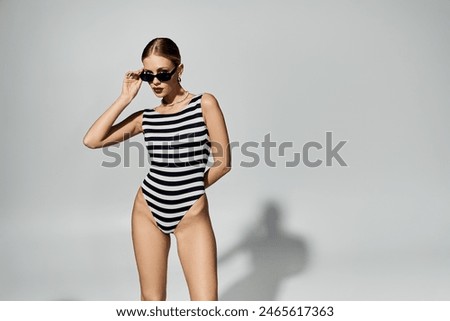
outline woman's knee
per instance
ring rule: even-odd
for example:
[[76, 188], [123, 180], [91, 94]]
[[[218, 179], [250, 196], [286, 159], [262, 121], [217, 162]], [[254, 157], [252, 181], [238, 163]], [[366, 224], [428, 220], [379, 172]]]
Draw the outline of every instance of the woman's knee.
[[165, 301], [166, 299], [166, 293], [164, 292], [160, 292], [149, 290], [143, 290], [145, 291], [141, 291], [141, 301]]
[[191, 297], [191, 301], [218, 301], [218, 297], [217, 293], [207, 293], [209, 294], [192, 295]]

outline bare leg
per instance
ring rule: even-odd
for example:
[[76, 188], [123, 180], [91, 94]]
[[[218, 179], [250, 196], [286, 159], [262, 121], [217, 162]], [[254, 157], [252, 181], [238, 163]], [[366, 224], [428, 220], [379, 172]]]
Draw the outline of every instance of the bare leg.
[[217, 260], [216, 242], [209, 215], [208, 204], [206, 194], [203, 194], [189, 210], [174, 231], [177, 241], [178, 254], [188, 286], [191, 300], [197, 301], [201, 300], [218, 301]]
[[164, 233], [158, 228], [149, 208], [148, 207], [142, 193], [141, 187], [139, 187], [134, 203], [132, 215], [132, 238], [139, 276], [141, 292], [141, 300], [156, 300], [161, 301], [166, 300], [167, 270], [168, 255], [170, 247], [170, 236]]

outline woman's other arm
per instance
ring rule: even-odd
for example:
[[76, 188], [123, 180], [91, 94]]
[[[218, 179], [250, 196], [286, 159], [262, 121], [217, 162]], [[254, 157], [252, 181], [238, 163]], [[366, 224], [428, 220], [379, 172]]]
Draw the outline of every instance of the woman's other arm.
[[219, 105], [217, 101], [213, 95], [205, 93], [202, 98], [201, 105], [202, 103], [202, 110], [206, 125], [208, 129], [211, 145], [212, 154], [214, 159], [214, 164], [205, 174], [204, 183], [205, 181], [205, 188], [210, 186], [231, 170], [231, 154], [228, 134], [224, 117]]

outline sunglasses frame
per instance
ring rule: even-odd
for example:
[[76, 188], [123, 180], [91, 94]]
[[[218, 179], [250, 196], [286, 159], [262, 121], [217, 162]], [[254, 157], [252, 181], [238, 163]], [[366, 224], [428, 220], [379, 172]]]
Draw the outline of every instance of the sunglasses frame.
[[179, 66], [176, 66], [172, 71], [168, 72], [161, 72], [156, 74], [156, 75], [151, 73], [150, 71], [144, 70], [140, 75], [140, 79], [143, 81], [151, 83], [153, 82], [154, 78], [156, 78], [161, 82], [165, 82], [170, 80], [177, 70]]

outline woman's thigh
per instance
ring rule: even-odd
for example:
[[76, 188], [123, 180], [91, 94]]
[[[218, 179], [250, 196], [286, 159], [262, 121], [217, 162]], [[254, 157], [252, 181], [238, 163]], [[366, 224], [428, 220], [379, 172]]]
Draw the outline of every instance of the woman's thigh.
[[208, 205], [206, 194], [203, 194], [199, 199], [189, 210], [174, 231], [177, 241], [177, 247], [180, 260], [188, 285], [191, 300], [218, 300], [217, 277], [217, 257], [216, 242], [209, 214]]
[[159, 230], [142, 194], [141, 188], [139, 188], [134, 203], [132, 215], [132, 236], [135, 255], [139, 276], [141, 291], [141, 300], [166, 300], [167, 268], [168, 255], [170, 247], [170, 236]]

